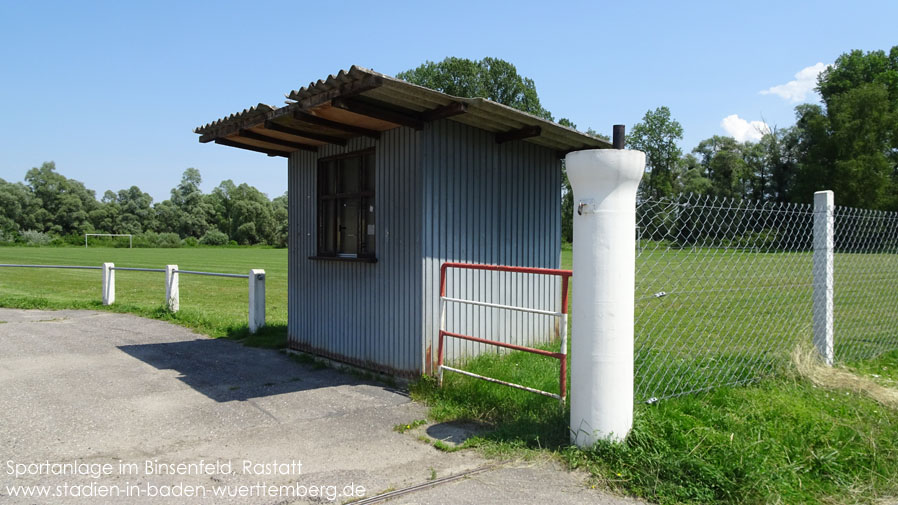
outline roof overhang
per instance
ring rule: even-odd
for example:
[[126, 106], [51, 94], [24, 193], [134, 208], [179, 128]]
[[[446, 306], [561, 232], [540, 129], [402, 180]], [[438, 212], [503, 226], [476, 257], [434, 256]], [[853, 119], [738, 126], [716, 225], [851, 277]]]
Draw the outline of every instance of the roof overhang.
[[354, 65], [349, 69], [289, 93], [287, 105], [277, 108], [262, 104], [196, 128], [200, 142], [211, 142], [265, 153], [271, 156], [286, 156], [300, 150], [316, 151], [319, 146], [329, 144], [345, 145], [349, 139], [360, 136], [378, 138], [382, 132], [402, 126], [423, 130], [426, 123], [445, 118], [495, 133], [497, 143], [521, 140], [555, 150], [561, 156], [575, 150], [611, 148], [611, 144], [601, 139], [486, 99], [456, 97], [407, 82]]

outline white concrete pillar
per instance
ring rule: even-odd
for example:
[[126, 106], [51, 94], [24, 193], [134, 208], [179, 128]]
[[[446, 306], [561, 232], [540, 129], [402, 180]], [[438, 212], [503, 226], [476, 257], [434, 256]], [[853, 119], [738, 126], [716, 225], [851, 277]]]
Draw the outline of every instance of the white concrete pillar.
[[257, 330], [265, 325], [265, 271], [262, 269], [250, 269], [249, 274], [249, 333], [256, 333]]
[[115, 275], [114, 264], [108, 262], [102, 264], [102, 302], [104, 306], [112, 305], [115, 300]]
[[814, 344], [824, 362], [828, 365], [832, 365], [834, 360], [834, 306], [833, 302], [834, 290], [834, 193], [830, 191], [819, 191], [814, 194], [813, 259], [813, 318]]
[[590, 447], [600, 440], [622, 441], [632, 428], [634, 393], [635, 195], [645, 167], [645, 154], [639, 151], [606, 149], [573, 152], [566, 156], [566, 169], [573, 190], [574, 204], [573, 229], [573, 269], [571, 359], [571, 442], [581, 447]]
[[166, 306], [170, 312], [177, 312], [179, 309], [179, 284], [178, 265], [167, 265], [165, 274], [166, 288]]

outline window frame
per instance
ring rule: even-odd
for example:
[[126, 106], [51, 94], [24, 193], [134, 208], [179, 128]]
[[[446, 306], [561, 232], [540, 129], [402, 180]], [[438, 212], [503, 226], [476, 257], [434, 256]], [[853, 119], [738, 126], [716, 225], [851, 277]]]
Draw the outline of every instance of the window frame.
[[[369, 214], [363, 211], [365, 203], [372, 205], [375, 210], [371, 212], [376, 216], [376, 187], [366, 188], [366, 181], [371, 177], [371, 184], [376, 185], [377, 166], [374, 147], [319, 158], [316, 164], [316, 254], [308, 259], [373, 263], [377, 261], [376, 254], [376, 239], [374, 243], [374, 250], [369, 252], [360, 252], [366, 247], [368, 234], [366, 229], [369, 224], [366, 220]], [[327, 218], [324, 211], [325, 205], [328, 201], [346, 202], [344, 201], [357, 201], [356, 227], [357, 241], [356, 254], [340, 252], [338, 244], [340, 231], [337, 226], [338, 220], [335, 214], [331, 223], [326, 222]], [[336, 168], [332, 162], [350, 158], [359, 158], [363, 160], [369, 156], [373, 156], [370, 165], [362, 160], [358, 173], [358, 191], [348, 193], [325, 193], [325, 184], [327, 184], [327, 171]], [[333, 251], [325, 250], [329, 236], [333, 237]], [[376, 217], [374, 225], [376, 230]]]

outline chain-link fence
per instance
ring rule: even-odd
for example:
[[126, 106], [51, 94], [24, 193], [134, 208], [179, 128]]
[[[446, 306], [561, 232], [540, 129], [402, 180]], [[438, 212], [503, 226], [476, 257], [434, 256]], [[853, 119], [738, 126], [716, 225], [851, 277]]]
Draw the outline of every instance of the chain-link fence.
[[[685, 194], [675, 199], [645, 200], [637, 204], [637, 249], [635, 342], [636, 400], [648, 401], [757, 380], [788, 360], [791, 350], [800, 342], [812, 343], [815, 272], [813, 266], [815, 207], [802, 204], [763, 203]], [[835, 216], [835, 358], [843, 360], [868, 357], [898, 347], [898, 214], [836, 207]]]
[[835, 220], [834, 299], [834, 339], [836, 359], [846, 361], [870, 358], [884, 352], [898, 348], [898, 213], [843, 207], [836, 207], [834, 215]]

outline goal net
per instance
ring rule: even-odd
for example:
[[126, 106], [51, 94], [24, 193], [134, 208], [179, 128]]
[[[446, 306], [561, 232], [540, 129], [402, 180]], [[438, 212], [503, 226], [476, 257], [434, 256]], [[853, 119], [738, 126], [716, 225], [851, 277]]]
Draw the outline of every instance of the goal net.
[[89, 247], [89, 245], [111, 247], [124, 247], [124, 243], [128, 243], [127, 247], [132, 248], [133, 246], [133, 234], [109, 234], [87, 233], [85, 235], [85, 248]]

